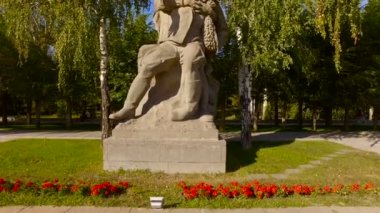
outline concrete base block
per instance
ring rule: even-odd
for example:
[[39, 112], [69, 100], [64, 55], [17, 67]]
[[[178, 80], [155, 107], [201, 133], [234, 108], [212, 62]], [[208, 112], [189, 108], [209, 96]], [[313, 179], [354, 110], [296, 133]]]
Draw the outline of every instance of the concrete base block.
[[[183, 132], [188, 134], [182, 134], [174, 128], [166, 131], [153, 131], [140, 129], [136, 131], [133, 126], [123, 124], [114, 129], [113, 136], [105, 140], [103, 144], [103, 153], [104, 169], [111, 171], [120, 169], [129, 170], [136, 170], [145, 169], [153, 171], [160, 171], [168, 173], [226, 173], [226, 141], [218, 139], [216, 128], [210, 128], [209, 134], [199, 134], [202, 132], [206, 132], [204, 128], [199, 129], [195, 128], [188, 129], [187, 131], [181, 128]], [[170, 134], [165, 134], [165, 132], [170, 132]], [[182, 125], [175, 125], [180, 127]]]

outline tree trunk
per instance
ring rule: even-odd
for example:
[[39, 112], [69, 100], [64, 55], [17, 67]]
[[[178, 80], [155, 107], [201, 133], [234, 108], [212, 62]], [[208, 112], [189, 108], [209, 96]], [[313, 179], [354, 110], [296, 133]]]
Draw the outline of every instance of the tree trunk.
[[303, 100], [304, 99], [300, 98], [298, 100], [298, 118], [297, 116], [298, 124], [298, 128], [301, 129], [303, 128]]
[[264, 122], [267, 118], [266, 113], [267, 115], [266, 111], [267, 113], [268, 104], [267, 89], [264, 89], [265, 92], [263, 96], [262, 111], [262, 119]]
[[312, 112], [312, 121], [313, 119], [312, 123], [313, 122], [312, 126], [312, 130], [315, 131], [317, 130], [317, 111], [315, 107], [313, 107]]
[[347, 131], [349, 130], [349, 120], [348, 122], [349, 118], [349, 107], [346, 106], [344, 109], [344, 130]]
[[41, 126], [41, 107], [42, 103], [41, 105], [41, 100], [37, 100], [39, 99], [35, 100], [35, 104], [36, 120], [36, 127], [38, 130]]
[[258, 126], [259, 110], [260, 112], [259, 107], [259, 101], [258, 103], [257, 98], [253, 99], [253, 104], [252, 102], [253, 108], [253, 112], [252, 116], [253, 114], [252, 120], [253, 122], [252, 127], [253, 125], [252, 131], [257, 132], [258, 130]]
[[66, 98], [66, 110], [65, 121], [65, 125], [67, 129], [71, 129], [72, 127], [72, 102], [71, 97], [67, 97], [69, 98]]
[[101, 97], [102, 101], [101, 105], [102, 113], [102, 137], [101, 135], [102, 140], [106, 139], [112, 135], [112, 128], [111, 123], [109, 118], [110, 110], [110, 101], [108, 84], [109, 64], [109, 58], [108, 45], [106, 19], [105, 17], [101, 17], [100, 22], [99, 36], [100, 44], [100, 51], [101, 55], [100, 66], [100, 71], [101, 93]]
[[284, 101], [283, 108], [282, 117], [282, 121], [281, 119], [282, 123], [282, 128], [285, 128], [286, 127], [287, 115], [288, 105], [286, 101]]
[[27, 125], [31, 125], [32, 123], [32, 99], [28, 98], [27, 97], [26, 104], [26, 123]]
[[277, 93], [274, 98], [274, 112], [275, 110], [274, 115], [274, 124], [277, 128], [279, 125], [279, 99]]
[[6, 91], [3, 91], [1, 95], [1, 107], [2, 123], [3, 125], [7, 125], [8, 123], [8, 118], [7, 120], [8, 116], [8, 96]]
[[240, 95], [241, 117], [241, 143], [244, 149], [248, 149], [251, 148], [251, 125], [252, 127], [251, 121], [252, 109], [251, 86], [251, 74], [248, 66], [244, 61], [243, 64], [239, 72], [239, 91]]

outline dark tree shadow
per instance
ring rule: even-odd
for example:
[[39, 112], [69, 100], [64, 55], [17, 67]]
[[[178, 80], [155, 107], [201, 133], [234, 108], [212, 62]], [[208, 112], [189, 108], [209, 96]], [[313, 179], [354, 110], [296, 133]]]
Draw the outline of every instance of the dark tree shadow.
[[243, 167], [247, 166], [256, 162], [257, 154], [258, 151], [263, 148], [267, 148], [286, 145], [290, 144], [294, 142], [294, 140], [280, 141], [256, 141], [252, 142], [252, 148], [251, 148], [247, 150], [243, 149], [243, 148], [240, 142], [235, 140], [227, 140], [227, 157], [226, 168], [227, 172], [234, 172], [238, 170]]

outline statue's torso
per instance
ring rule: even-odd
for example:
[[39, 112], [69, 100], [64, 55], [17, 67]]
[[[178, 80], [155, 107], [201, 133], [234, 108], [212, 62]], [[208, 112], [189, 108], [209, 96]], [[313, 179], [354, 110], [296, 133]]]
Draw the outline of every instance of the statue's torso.
[[159, 27], [158, 25], [159, 33], [159, 42], [171, 41], [181, 45], [191, 42], [199, 41], [200, 43], [203, 39], [203, 30], [204, 16], [200, 14], [194, 12], [191, 7], [180, 7], [168, 12], [159, 11]]

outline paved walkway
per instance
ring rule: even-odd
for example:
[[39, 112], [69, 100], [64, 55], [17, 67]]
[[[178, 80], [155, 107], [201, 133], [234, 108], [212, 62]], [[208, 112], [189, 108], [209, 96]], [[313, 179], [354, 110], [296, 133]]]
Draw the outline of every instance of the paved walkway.
[[41, 131], [13, 130], [6, 130], [4, 131], [0, 131], [0, 142], [4, 142], [16, 139], [23, 138], [59, 138], [78, 139], [100, 139], [101, 137], [101, 132], [99, 131], [45, 131]]
[[0, 213], [380, 213], [380, 207], [338, 207], [334, 206], [328, 207], [316, 207], [294, 208], [263, 208], [241, 209], [145, 209], [139, 208], [117, 207], [108, 208], [98, 207], [52, 207], [48, 206], [38, 207], [26, 207], [21, 206], [17, 207], [0, 207]]
[[[253, 133], [251, 138], [255, 141], [283, 141], [306, 140], [326, 140], [338, 143], [362, 150], [378, 153], [380, 154], [380, 132], [343, 132], [335, 131], [337, 132], [321, 133], [297, 132], [267, 132]], [[19, 138], [59, 138], [82, 139], [98, 139], [102, 136], [100, 131], [35, 131], [13, 130], [8, 131], [0, 131], [0, 143]], [[239, 133], [227, 133], [222, 135], [223, 138], [234, 140], [239, 140]]]
[[[17, 206], [15, 207], [0, 207], [0, 213], [89, 213], [116, 213], [120, 212], [127, 213], [230, 213], [246, 213], [250, 212], [265, 213], [350, 213], [380, 213], [380, 207], [339, 207], [335, 206], [327, 207], [284, 208], [264, 208], [242, 209], [219, 209], [215, 210], [207, 209], [161, 209], [159, 210], [123, 207], [110, 208], [96, 207], [53, 207], [47, 206], [35, 207]], [[319, 133], [293, 132], [265, 132], [263, 133], [252, 133], [253, 140], [260, 141], [270, 141], [319, 140], [327, 140], [356, 148], [362, 150], [373, 152], [380, 154], [380, 133], [376, 132], [334, 132], [318, 134]], [[0, 143], [19, 138], [51, 138], [94, 139], [99, 139], [101, 134], [99, 131], [0, 131]], [[235, 140], [239, 140], [239, 133], [229, 133], [221, 135], [226, 139]], [[287, 171], [291, 173], [295, 171]], [[328, 157], [324, 160], [329, 160]]]

